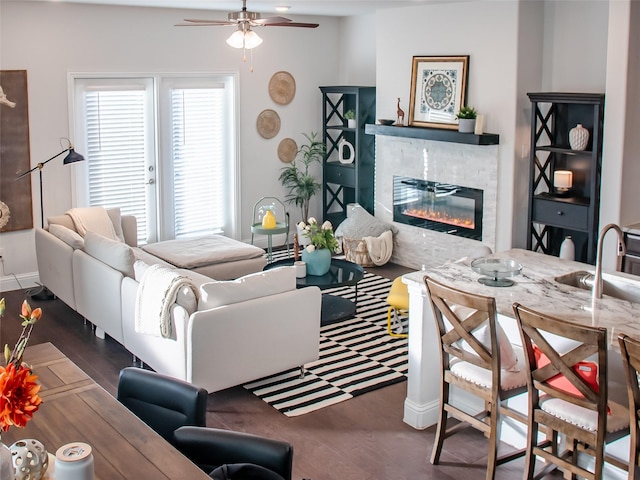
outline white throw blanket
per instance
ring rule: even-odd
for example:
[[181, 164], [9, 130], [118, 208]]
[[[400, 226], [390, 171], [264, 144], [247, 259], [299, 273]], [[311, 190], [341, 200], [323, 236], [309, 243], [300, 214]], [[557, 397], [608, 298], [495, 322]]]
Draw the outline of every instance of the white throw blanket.
[[378, 237], [373, 237], [369, 236], [362, 239], [366, 244], [369, 256], [374, 264], [378, 266], [386, 264], [391, 257], [393, 248], [393, 241], [392, 232], [389, 230], [384, 232]]
[[91, 231], [113, 240], [119, 241], [112, 222], [106, 210], [101, 207], [88, 207], [84, 208], [73, 208], [67, 211], [67, 215], [71, 217], [74, 223], [77, 233], [84, 237], [87, 231]]
[[175, 302], [180, 289], [186, 286], [190, 288], [197, 294], [196, 290], [190, 279], [179, 274], [176, 270], [155, 264], [149, 267], [141, 280], [137, 293], [135, 315], [135, 330], [139, 333], [160, 336], [167, 338], [172, 335], [171, 308]]

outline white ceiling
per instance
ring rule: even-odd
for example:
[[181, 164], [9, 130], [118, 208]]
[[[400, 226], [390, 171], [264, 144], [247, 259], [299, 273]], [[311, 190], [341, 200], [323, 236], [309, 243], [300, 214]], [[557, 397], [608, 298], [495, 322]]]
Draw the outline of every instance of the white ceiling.
[[[264, 16], [278, 15], [282, 16], [309, 15], [336, 16], [341, 17], [374, 13], [376, 10], [412, 6], [431, 3], [441, 3], [448, 0], [341, 0], [337, 1], [331, 0], [247, 0], [247, 10], [260, 12]], [[212, 19], [226, 20], [226, 13], [241, 10], [242, 6], [242, 0], [46, 0], [51, 1], [92, 4], [174, 8], [220, 11], [225, 13], [213, 15]], [[276, 6], [290, 6], [289, 12], [281, 13], [276, 11]]]

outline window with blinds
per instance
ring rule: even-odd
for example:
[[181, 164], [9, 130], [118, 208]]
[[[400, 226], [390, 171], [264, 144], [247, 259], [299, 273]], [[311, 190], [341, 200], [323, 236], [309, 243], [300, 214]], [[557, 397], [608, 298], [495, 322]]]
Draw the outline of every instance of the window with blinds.
[[138, 238], [140, 243], [218, 233], [233, 236], [236, 230], [237, 215], [234, 207], [237, 203], [236, 173], [237, 167], [235, 120], [235, 78], [231, 76], [209, 77], [74, 78], [74, 101], [76, 149], [85, 155], [86, 162], [78, 171], [76, 202], [78, 206], [120, 207], [123, 214], [135, 215], [138, 222]]

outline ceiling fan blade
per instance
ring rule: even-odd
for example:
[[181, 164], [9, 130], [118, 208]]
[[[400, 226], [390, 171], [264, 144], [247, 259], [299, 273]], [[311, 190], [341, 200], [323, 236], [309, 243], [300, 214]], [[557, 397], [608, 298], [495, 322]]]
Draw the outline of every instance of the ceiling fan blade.
[[184, 22], [190, 22], [183, 24], [178, 24], [181, 26], [198, 25], [202, 24], [211, 25], [234, 25], [237, 23], [232, 21], [224, 20], [215, 20], [195, 19], [184, 19]]
[[263, 26], [269, 26], [290, 27], [316, 28], [320, 24], [308, 23], [287, 22], [285, 23], [268, 23]]
[[272, 17], [263, 18], [255, 20], [254, 19], [254, 23], [262, 25], [266, 25], [275, 23], [279, 24], [284, 23], [290, 23], [291, 21], [290, 19], [283, 17], [277, 16]]

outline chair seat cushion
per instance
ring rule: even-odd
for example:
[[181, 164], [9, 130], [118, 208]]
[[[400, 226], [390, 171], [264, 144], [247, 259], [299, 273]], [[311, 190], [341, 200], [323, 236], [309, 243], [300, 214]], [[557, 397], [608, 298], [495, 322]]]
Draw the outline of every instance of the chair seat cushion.
[[[543, 395], [540, 399], [540, 408], [549, 414], [580, 427], [585, 430], [595, 432], [597, 428], [597, 412], [568, 402], [564, 400]], [[629, 427], [629, 413], [627, 408], [615, 402], [609, 401], [608, 405], [610, 412], [607, 416], [607, 433], [617, 432]]]
[[[492, 370], [482, 368], [468, 362], [462, 361], [458, 361], [452, 364], [450, 370], [453, 375], [485, 388], [490, 389], [492, 384]], [[503, 390], [510, 390], [527, 385], [527, 377], [525, 369], [512, 371], [501, 369], [501, 386]], [[513, 350], [518, 360], [518, 365], [525, 365], [524, 351], [519, 345], [512, 345]]]

